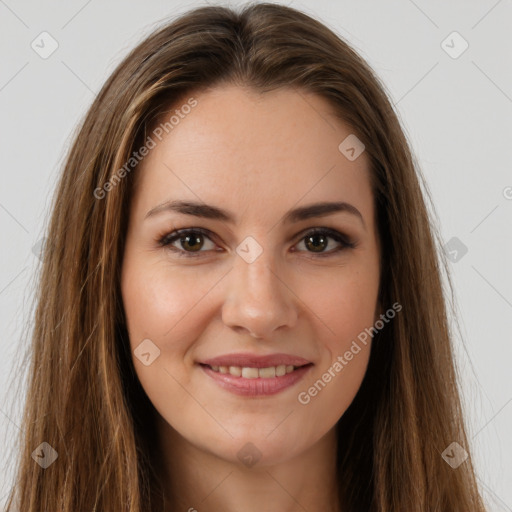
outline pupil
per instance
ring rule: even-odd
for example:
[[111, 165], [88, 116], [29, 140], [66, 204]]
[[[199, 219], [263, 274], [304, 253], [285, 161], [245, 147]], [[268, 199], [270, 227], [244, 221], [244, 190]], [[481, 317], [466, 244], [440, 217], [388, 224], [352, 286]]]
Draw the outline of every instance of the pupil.
[[[188, 235], [184, 237], [185, 243], [187, 245], [192, 245], [192, 248], [191, 246], [192, 251], [198, 250], [196, 245], [196, 249], [195, 250], [193, 245], [194, 242], [199, 245], [199, 249], [202, 247], [200, 235], [192, 236], [194, 235]], [[192, 244], [190, 243], [191, 239], [192, 240]]]
[[[312, 245], [314, 249], [314, 252], [321, 252], [321, 250], [326, 247], [321, 247], [325, 244], [325, 240], [324, 236], [320, 234], [315, 234], [317, 235], [310, 235], [306, 241], [310, 242], [318, 238], [322, 240], [323, 241], [318, 244], [314, 244], [316, 243], [312, 242]], [[320, 250], [316, 249], [320, 248]]]

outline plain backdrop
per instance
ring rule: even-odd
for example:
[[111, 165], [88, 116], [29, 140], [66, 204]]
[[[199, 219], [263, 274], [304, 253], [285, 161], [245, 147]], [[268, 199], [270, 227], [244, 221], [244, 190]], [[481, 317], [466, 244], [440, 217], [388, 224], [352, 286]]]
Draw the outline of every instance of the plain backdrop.
[[[512, 511], [512, 385], [511, 381], [512, 329], [512, 1], [508, 0], [440, 1], [413, 0], [369, 1], [297, 0], [287, 3], [321, 20], [346, 40], [368, 61], [386, 86], [431, 191], [443, 240], [453, 260], [450, 264], [461, 330], [454, 340], [464, 396], [468, 432], [482, 490], [490, 511]], [[22, 427], [21, 414], [23, 386], [16, 378], [16, 368], [23, 367], [26, 345], [21, 332], [32, 325], [31, 304], [38, 262], [38, 243], [44, 235], [43, 225], [63, 159], [75, 128], [109, 74], [130, 49], [161, 23], [203, 2], [115, 0], [45, 1], [0, 0], [0, 144], [1, 154], [0, 222], [1, 236], [0, 265], [0, 441], [0, 506], [13, 482], [13, 438]], [[44, 59], [31, 45], [45, 31], [59, 44], [54, 53]], [[44, 48], [51, 49], [50, 38]]]

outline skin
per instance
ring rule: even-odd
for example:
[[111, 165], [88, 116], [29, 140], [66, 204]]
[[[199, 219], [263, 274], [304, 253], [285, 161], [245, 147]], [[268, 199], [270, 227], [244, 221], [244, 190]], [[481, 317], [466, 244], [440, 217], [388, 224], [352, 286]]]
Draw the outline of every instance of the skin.
[[[371, 339], [335, 377], [304, 406], [297, 398], [324, 374], [365, 328], [372, 326], [381, 311], [377, 300], [380, 256], [366, 152], [350, 162], [337, 147], [352, 131], [334, 116], [329, 104], [318, 96], [285, 88], [261, 95], [241, 86], [223, 85], [194, 95], [199, 103], [144, 158], [131, 204], [121, 286], [132, 353], [144, 339], [151, 339], [161, 353], [148, 367], [133, 355], [134, 365], [140, 382], [156, 410], [164, 482], [172, 498], [172, 506], [185, 511], [337, 510], [335, 461], [336, 447], [335, 424], [353, 401], [367, 369]], [[285, 353], [301, 356], [314, 364], [302, 381], [275, 395], [255, 398], [241, 397], [221, 388], [197, 363], [208, 358], [235, 352], [264, 354]], [[172, 199], [201, 201], [233, 212], [235, 224], [167, 211], [145, 218], [150, 209]], [[213, 234], [202, 238], [199, 257], [181, 257], [157, 242], [162, 236], [182, 228], [204, 228]], [[288, 210], [320, 201], [345, 201], [358, 209], [363, 219], [346, 211], [285, 225], [281, 220]], [[332, 253], [341, 244], [327, 237], [322, 258], [305, 239], [308, 230], [315, 227], [334, 229], [354, 240], [357, 246]], [[235, 252], [246, 236], [253, 236], [264, 252], [250, 264]], [[249, 442], [256, 446], [262, 457], [251, 467], [244, 465], [236, 455]], [[183, 240], [172, 243], [177, 250], [193, 252]]]

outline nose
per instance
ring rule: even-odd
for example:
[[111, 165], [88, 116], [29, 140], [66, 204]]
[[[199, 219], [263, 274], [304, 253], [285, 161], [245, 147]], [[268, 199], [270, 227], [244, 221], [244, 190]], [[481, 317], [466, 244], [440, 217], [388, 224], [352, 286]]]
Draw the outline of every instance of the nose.
[[254, 262], [248, 263], [241, 258], [236, 258], [233, 269], [229, 272], [229, 283], [226, 297], [222, 310], [223, 323], [241, 334], [245, 332], [256, 338], [263, 339], [271, 339], [279, 329], [293, 328], [297, 321], [297, 298], [282, 275], [271, 266], [270, 258], [265, 250]]

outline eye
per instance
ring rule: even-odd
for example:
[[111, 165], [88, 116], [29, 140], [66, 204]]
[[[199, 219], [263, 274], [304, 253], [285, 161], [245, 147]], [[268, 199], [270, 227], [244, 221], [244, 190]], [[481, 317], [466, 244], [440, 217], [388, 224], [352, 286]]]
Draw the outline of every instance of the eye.
[[[209, 231], [200, 228], [191, 228], [174, 231], [157, 240], [162, 247], [166, 247], [174, 252], [180, 257], [195, 257], [200, 256], [201, 250], [205, 246], [204, 241], [205, 238], [211, 242], [210, 250], [215, 250], [215, 245], [211, 240]], [[342, 250], [348, 248], [354, 248], [356, 244], [347, 237], [335, 230], [327, 228], [313, 228], [306, 233], [300, 238], [299, 243], [304, 243], [305, 247], [310, 250], [305, 252], [312, 252], [313, 256], [322, 257], [329, 256]], [[324, 251], [329, 245], [329, 238], [338, 243], [338, 246], [328, 251]], [[175, 247], [176, 242], [182, 247]]]
[[[166, 247], [174, 252], [176, 252], [178, 256], [193, 257], [198, 256], [201, 251], [201, 249], [204, 245], [203, 238], [206, 238], [215, 246], [209, 237], [206, 231], [200, 228], [195, 228], [193, 229], [184, 229], [175, 231], [166, 235], [159, 240], [160, 245]], [[173, 246], [177, 242], [180, 244], [182, 249]]]
[[[330, 256], [334, 253], [337, 253], [342, 250], [348, 248], [354, 248], [356, 244], [346, 236], [335, 230], [327, 228], [314, 228], [307, 232], [301, 239], [299, 245], [303, 242], [305, 247], [310, 249], [314, 256], [325, 257]], [[326, 251], [325, 250], [329, 245], [329, 239], [336, 241], [339, 245], [333, 249]]]

